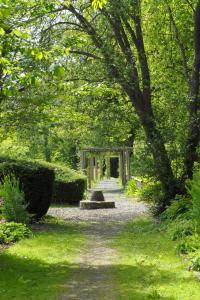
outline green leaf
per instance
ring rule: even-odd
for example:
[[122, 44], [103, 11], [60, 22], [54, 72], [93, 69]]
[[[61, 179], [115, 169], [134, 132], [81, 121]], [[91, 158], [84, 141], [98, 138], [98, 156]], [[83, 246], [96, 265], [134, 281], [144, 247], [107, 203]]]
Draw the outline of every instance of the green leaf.
[[38, 60], [42, 60], [43, 56], [43, 53], [42, 52], [38, 52], [35, 56], [35, 59]]
[[14, 35], [18, 37], [21, 37], [22, 36], [22, 32], [20, 30], [16, 29], [15, 29], [12, 31], [13, 35]]
[[1, 26], [0, 28], [0, 34], [1, 36], [5, 35], [5, 31]]
[[56, 66], [54, 70], [54, 74], [55, 76], [60, 78], [64, 77], [65, 73], [65, 71], [64, 67], [60, 66]]

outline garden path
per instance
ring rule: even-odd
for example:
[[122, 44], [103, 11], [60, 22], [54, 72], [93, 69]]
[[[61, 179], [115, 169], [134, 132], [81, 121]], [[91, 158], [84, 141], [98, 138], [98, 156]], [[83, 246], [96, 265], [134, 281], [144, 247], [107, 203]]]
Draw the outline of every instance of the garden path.
[[116, 180], [112, 179], [113, 180], [103, 180], [97, 185], [96, 189], [103, 191], [106, 200], [112, 200], [116, 201], [116, 208], [112, 209], [85, 210], [81, 210], [78, 208], [52, 208], [49, 210], [49, 214], [61, 217], [69, 221], [82, 223], [83, 233], [86, 236], [87, 244], [84, 252], [80, 254], [75, 263], [77, 266], [73, 272], [71, 279], [66, 284], [66, 293], [60, 297], [60, 300], [101, 300], [105, 299], [114, 300], [118, 299], [116, 287], [114, 286], [112, 278], [110, 278], [110, 272], [111, 268], [116, 266], [116, 263], [118, 254], [111, 244], [113, 237], [123, 230], [124, 225], [133, 218], [147, 213], [148, 209], [146, 205], [142, 203], [127, 199], [124, 194], [122, 189], [120, 189]]

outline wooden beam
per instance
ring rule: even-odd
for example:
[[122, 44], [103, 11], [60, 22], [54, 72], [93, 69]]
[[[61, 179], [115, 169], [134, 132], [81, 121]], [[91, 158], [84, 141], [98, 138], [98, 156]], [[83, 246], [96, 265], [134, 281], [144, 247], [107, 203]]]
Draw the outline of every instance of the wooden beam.
[[127, 180], [130, 180], [131, 178], [131, 172], [130, 157], [130, 152], [128, 151], [126, 151], [126, 161], [127, 165], [126, 163], [127, 167]]
[[94, 179], [94, 157], [91, 157], [90, 160], [90, 176], [92, 182]]
[[96, 157], [94, 159], [95, 175], [95, 180], [98, 180], [98, 161]]
[[125, 188], [126, 182], [126, 158], [125, 151], [122, 151], [122, 155], [121, 153], [122, 159], [122, 184]]
[[106, 176], [108, 180], [110, 177], [110, 157], [107, 157], [106, 160], [106, 175], [108, 176]]
[[126, 150], [132, 151], [132, 147], [112, 147], [114, 148], [105, 147], [99, 148], [101, 147], [90, 147], [86, 148], [83, 148], [82, 151], [91, 152], [115, 152], [120, 153], [122, 151], [128, 151]]
[[103, 165], [104, 159], [100, 158], [100, 164], [99, 162], [100, 172], [100, 179], [103, 179], [104, 175], [103, 169]]
[[87, 172], [86, 168], [87, 169], [86, 159], [86, 155], [85, 151], [82, 150], [80, 153], [80, 156], [81, 168], [84, 174], [88, 173]]

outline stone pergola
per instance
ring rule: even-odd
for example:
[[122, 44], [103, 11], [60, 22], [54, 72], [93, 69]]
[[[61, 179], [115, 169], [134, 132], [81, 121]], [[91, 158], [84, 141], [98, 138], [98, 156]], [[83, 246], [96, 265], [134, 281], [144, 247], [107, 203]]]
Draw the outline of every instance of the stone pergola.
[[104, 162], [106, 166], [106, 177], [110, 179], [110, 157], [119, 157], [119, 176], [121, 180], [123, 186], [125, 186], [127, 181], [131, 178], [130, 156], [133, 150], [131, 147], [117, 147], [111, 148], [107, 147], [103, 148], [97, 147], [90, 147], [88, 148], [83, 148], [80, 152], [81, 163], [81, 167], [83, 171], [87, 176], [88, 180], [88, 188], [91, 188], [91, 184], [93, 180], [97, 180], [103, 178], [104, 174], [103, 170], [104, 168]]

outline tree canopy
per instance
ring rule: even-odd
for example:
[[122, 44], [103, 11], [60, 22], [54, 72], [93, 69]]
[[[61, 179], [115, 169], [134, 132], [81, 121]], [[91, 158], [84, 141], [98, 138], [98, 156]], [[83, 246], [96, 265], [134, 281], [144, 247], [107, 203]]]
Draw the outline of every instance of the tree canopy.
[[200, 26], [200, 0], [185, 0], [178, 3], [174, 0], [93, 0], [49, 1], [45, 0], [17, 1], [3, 0], [0, 4], [0, 59], [1, 143], [0, 150], [37, 158], [45, 157], [46, 160], [63, 161], [73, 165], [77, 165], [77, 152], [83, 146], [117, 145], [124, 146], [134, 146], [135, 172], [156, 177], [161, 183], [165, 196], [159, 207], [162, 211], [177, 193], [185, 193], [185, 181], [193, 176], [193, 171], [199, 161], [200, 122], [199, 118]]

